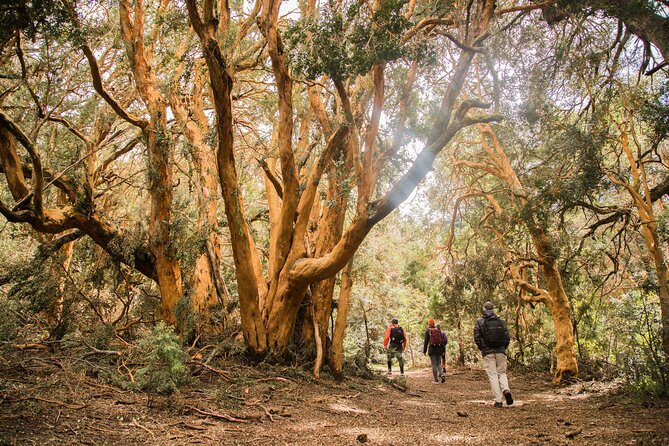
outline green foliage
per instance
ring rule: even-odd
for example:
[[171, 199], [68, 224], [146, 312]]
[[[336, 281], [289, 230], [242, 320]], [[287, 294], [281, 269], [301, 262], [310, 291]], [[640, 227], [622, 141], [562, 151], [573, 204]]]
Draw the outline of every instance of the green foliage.
[[56, 296], [59, 294], [59, 285], [60, 275], [55, 273], [54, 269], [49, 267], [51, 262], [47, 262], [46, 265], [40, 262], [34, 262], [26, 267], [16, 270], [12, 281], [13, 283], [7, 294], [8, 298], [13, 300], [27, 302], [29, 310], [34, 313], [45, 311], [49, 312], [53, 310]]
[[0, 341], [9, 341], [15, 338], [18, 328], [20, 322], [17, 313], [19, 308], [18, 304], [14, 301], [6, 299], [0, 299]]
[[659, 300], [657, 295], [640, 292], [632, 292], [621, 295], [621, 299], [613, 302], [614, 316], [609, 325], [615, 327], [614, 341], [616, 345], [615, 355], [616, 363], [620, 364], [622, 372], [630, 389], [642, 395], [665, 396], [669, 395], [669, 366], [662, 350]]
[[154, 327], [151, 334], [142, 340], [139, 347], [143, 357], [147, 360], [148, 364], [137, 371], [136, 378], [139, 385], [142, 389], [156, 392], [160, 394], [167, 395], [174, 393], [188, 381], [188, 370], [185, 363], [186, 355], [181, 346], [179, 340], [172, 327], [161, 322]]
[[197, 326], [201, 316], [194, 311], [192, 300], [192, 289], [184, 292], [174, 307], [174, 314], [176, 321], [176, 329], [180, 334], [184, 340], [184, 342], [190, 342], [195, 339]]
[[137, 250], [145, 246], [148, 242], [148, 234], [145, 225], [139, 222], [137, 222], [134, 227], [124, 233], [123, 237], [116, 237], [109, 242], [109, 249], [112, 252], [130, 266], [134, 266], [134, 255]]
[[656, 147], [669, 136], [669, 80], [662, 85], [657, 94], [647, 100], [641, 109], [641, 118], [650, 126], [651, 130], [650, 140], [653, 147]]
[[475, 313], [478, 314], [481, 305], [474, 305], [474, 302], [467, 302], [465, 297], [474, 293], [478, 296], [478, 301], [483, 302], [494, 299], [498, 286], [503, 283], [504, 267], [502, 260], [505, 252], [496, 244], [482, 245], [478, 251], [464, 261], [455, 263], [444, 279], [443, 288], [443, 295], [446, 303], [452, 306], [460, 306], [464, 304], [470, 304], [476, 307]]
[[227, 358], [231, 357], [240, 356], [246, 353], [247, 349], [245, 344], [242, 341], [235, 339], [235, 337], [229, 334], [219, 343], [217, 347], [220, 351], [223, 358]]
[[17, 28], [29, 38], [33, 39], [39, 33], [55, 36], [69, 35], [74, 33], [76, 29], [76, 18], [74, 13], [77, 1], [66, 2], [62, 0], [33, 0], [28, 2], [21, 0], [5, 0], [0, 10], [0, 41], [5, 41]]
[[368, 3], [351, 2], [337, 3], [330, 1], [322, 8], [317, 19], [309, 18], [301, 20], [290, 27], [285, 36], [294, 71], [302, 73], [309, 79], [314, 79], [323, 74], [340, 81], [349, 77], [369, 72], [374, 64], [391, 61], [396, 59], [407, 53], [408, 49], [401, 43], [401, 37], [411, 24], [401, 12], [404, 2], [400, 0], [384, 1], [378, 11], [370, 11]]
[[107, 324], [97, 324], [92, 327], [91, 332], [87, 334], [86, 338], [89, 343], [94, 347], [101, 350], [106, 350], [110, 349], [111, 341], [115, 338], [116, 332], [114, 326]]
[[603, 134], [574, 125], [559, 125], [546, 128], [545, 135], [550, 135], [542, 149], [545, 157], [552, 161], [533, 172], [529, 179], [532, 189], [536, 190], [536, 194], [530, 199], [524, 213], [526, 219], [531, 215], [539, 215], [545, 220], [556, 208], [563, 209], [572, 207], [587, 196], [597, 190], [604, 176], [602, 164], [602, 148], [606, 140]]
[[669, 207], [663, 207], [657, 216], [658, 222], [658, 236], [663, 243], [669, 242]]
[[174, 210], [173, 214], [173, 218], [170, 224], [170, 233], [171, 243], [175, 250], [184, 275], [192, 275], [197, 260], [202, 254], [207, 252], [206, 242], [209, 236], [210, 229], [207, 225], [197, 229], [194, 223], [198, 220], [197, 209], [189, 205], [193, 197], [179, 194], [175, 199], [172, 206]]

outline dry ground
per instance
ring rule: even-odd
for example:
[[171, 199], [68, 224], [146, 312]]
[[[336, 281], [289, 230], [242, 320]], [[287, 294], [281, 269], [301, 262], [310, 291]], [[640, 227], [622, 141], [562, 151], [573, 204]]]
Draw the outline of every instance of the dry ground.
[[189, 444], [230, 445], [457, 445], [669, 445], [669, 403], [663, 402], [652, 408], [632, 404], [624, 398], [609, 394], [610, 386], [596, 383], [579, 383], [566, 387], [553, 387], [546, 376], [509, 374], [515, 402], [511, 407], [493, 409], [485, 375], [481, 370], [450, 369], [445, 384], [433, 385], [426, 369], [409, 371], [406, 377], [364, 379], [355, 377], [338, 384], [325, 376], [317, 383], [295, 368], [253, 368], [235, 364], [216, 364], [215, 368], [225, 370], [227, 380], [209, 369], [178, 396], [169, 398], [121, 390], [91, 376], [95, 371], [79, 368], [76, 364], [46, 353], [0, 353], [0, 445], [185, 445]]

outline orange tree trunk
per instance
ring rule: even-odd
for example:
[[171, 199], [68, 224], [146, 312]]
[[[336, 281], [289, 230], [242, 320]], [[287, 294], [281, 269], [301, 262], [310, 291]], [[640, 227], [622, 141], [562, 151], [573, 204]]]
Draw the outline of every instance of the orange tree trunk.
[[353, 282], [352, 277], [352, 261], [351, 260], [342, 271], [341, 278], [341, 283], [337, 311], [337, 316], [333, 333], [330, 354], [329, 356], [331, 369], [336, 379], [341, 379], [343, 375], [343, 342], [345, 337], [345, 333], [350, 306], [351, 294]]
[[227, 70], [227, 64], [216, 37], [217, 30], [210, 25], [213, 14], [213, 2], [205, 2], [205, 9], [201, 17], [196, 0], [186, 0], [190, 21], [200, 40], [209, 72], [216, 116], [216, 128], [218, 136], [218, 145], [216, 154], [218, 177], [225, 206], [225, 211], [229, 227], [240, 303], [240, 311], [242, 327], [246, 344], [252, 352], [263, 352], [266, 348], [265, 330], [260, 316], [259, 301], [259, 291], [262, 287], [257, 276], [257, 257], [249, 229], [244, 216], [244, 210], [235, 163], [233, 143], [232, 89], [233, 81]]
[[155, 258], [156, 275], [162, 301], [163, 319], [170, 324], [175, 324], [174, 307], [182, 294], [181, 271], [171, 233], [172, 180], [171, 151], [170, 136], [167, 129], [166, 104], [157, 86], [155, 70], [149, 63], [153, 59], [152, 48], [145, 47], [144, 20], [144, 4], [140, 0], [132, 6], [133, 10], [131, 15], [131, 5], [129, 0], [121, 0], [119, 14], [122, 34], [137, 90], [148, 111], [149, 117], [149, 124], [142, 128], [148, 154], [148, 169], [150, 204], [149, 227], [149, 248]]
[[653, 256], [658, 282], [661, 315], [662, 337], [662, 344], [665, 355], [669, 360], [669, 292], [668, 273], [663, 251], [657, 232], [657, 224], [655, 220], [652, 220], [643, 226], [644, 237], [648, 249]]
[[[547, 292], [542, 289], [541, 298], [536, 300], [545, 303], [551, 312], [554, 326], [558, 364], [554, 379], [557, 382], [578, 376], [578, 368], [574, 346], [574, 335], [571, 305], [564, 289], [562, 278], [556, 262], [556, 257], [550, 240], [544, 227], [540, 226], [530, 217], [523, 221], [532, 238], [537, 255], [539, 265], [547, 284]], [[483, 137], [482, 143], [488, 157], [492, 159], [496, 168], [489, 172], [504, 180], [509, 186], [514, 195], [522, 206], [527, 206], [527, 193], [516, 174], [503, 146], [490, 126], [479, 125]], [[486, 136], [490, 138], [492, 146], [485, 140]]]
[[[342, 183], [343, 178], [337, 174], [335, 165], [330, 166], [330, 180], [325, 200], [325, 205], [321, 216], [316, 237], [314, 257], [318, 258], [330, 252], [341, 238], [343, 232], [348, 194], [343, 190]], [[318, 324], [323, 348], [327, 347], [326, 339], [332, 310], [332, 306], [336, 277], [332, 276], [316, 283], [311, 286], [314, 311], [314, 316]], [[305, 321], [302, 326], [301, 335], [301, 341], [306, 344], [313, 340], [313, 325]]]
[[174, 246], [171, 242], [171, 231], [170, 227], [172, 196], [172, 173], [169, 158], [170, 150], [164, 122], [159, 122], [164, 119], [164, 111], [160, 110], [153, 117], [158, 123], [153, 120], [146, 133], [149, 157], [149, 190], [151, 198], [151, 205], [149, 223], [149, 247], [155, 258], [157, 278], [161, 296], [163, 313], [163, 318], [167, 323], [175, 324], [174, 307], [182, 294], [181, 273]]
[[555, 261], [555, 256], [547, 236], [544, 231], [530, 223], [530, 230], [538, 257], [540, 268], [544, 276], [550, 296], [546, 303], [551, 312], [556, 339], [557, 367], [554, 378], [554, 382], [559, 382], [573, 378], [578, 375], [578, 368], [574, 346], [574, 335], [571, 306], [563, 285], [561, 275]]

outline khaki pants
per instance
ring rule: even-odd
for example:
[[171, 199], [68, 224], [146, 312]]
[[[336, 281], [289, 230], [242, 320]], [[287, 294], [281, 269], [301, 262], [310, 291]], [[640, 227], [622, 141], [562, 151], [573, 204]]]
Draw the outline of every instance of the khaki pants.
[[502, 353], [496, 353], [492, 354], [489, 354], [483, 357], [483, 365], [488, 377], [495, 402], [502, 402], [503, 395], [503, 391], [510, 390], [506, 373], [507, 365], [506, 355]]

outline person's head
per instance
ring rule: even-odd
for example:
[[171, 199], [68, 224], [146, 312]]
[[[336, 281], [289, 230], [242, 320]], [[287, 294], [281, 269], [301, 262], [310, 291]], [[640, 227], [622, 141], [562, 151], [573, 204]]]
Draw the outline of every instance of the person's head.
[[441, 325], [440, 324], [436, 324], [436, 328], [440, 330], [441, 330]]
[[435, 327], [435, 322], [433, 318], [430, 318], [428, 321], [428, 326], [431, 327]]
[[492, 302], [488, 301], [483, 306], [483, 310], [486, 311], [492, 311], [494, 308], [494, 306]]
[[393, 318], [391, 322], [393, 324], [398, 324], [398, 320], [397, 318]]

